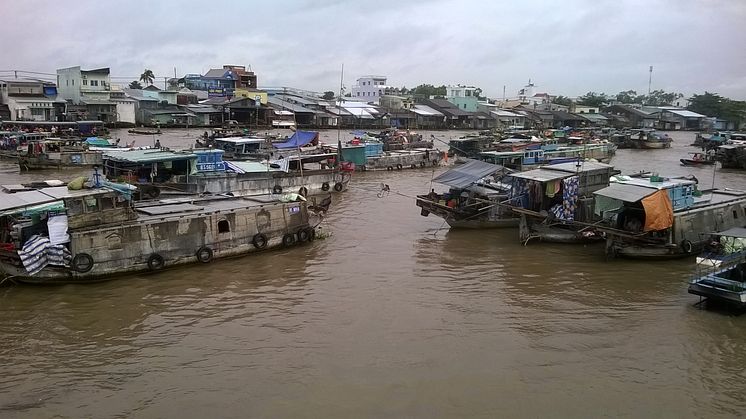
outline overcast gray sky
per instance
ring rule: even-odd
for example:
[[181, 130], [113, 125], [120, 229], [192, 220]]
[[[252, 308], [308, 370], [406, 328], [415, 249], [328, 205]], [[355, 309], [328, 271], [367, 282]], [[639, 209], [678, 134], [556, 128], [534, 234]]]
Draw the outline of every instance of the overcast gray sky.
[[203, 1], [3, 1], [2, 5], [4, 22], [0, 29], [0, 70], [15, 69], [53, 72], [56, 68], [79, 65], [85, 68], [110, 67], [113, 76], [138, 76], [144, 68], [150, 68], [159, 76], [172, 76], [175, 66], [179, 74], [198, 73], [226, 64], [251, 65], [262, 86], [290, 86], [316, 90], [338, 90], [341, 64], [345, 64], [345, 85], [350, 87], [361, 74], [387, 75], [390, 85], [412, 87], [420, 83], [443, 84], [469, 84], [479, 86], [490, 96], [501, 97], [504, 84], [510, 97], [531, 78], [538, 90], [572, 97], [590, 91], [613, 93], [629, 89], [647, 92], [649, 65], [654, 65], [653, 88], [692, 94], [708, 91], [746, 100], [746, 0], [626, 0], [406, 1]]

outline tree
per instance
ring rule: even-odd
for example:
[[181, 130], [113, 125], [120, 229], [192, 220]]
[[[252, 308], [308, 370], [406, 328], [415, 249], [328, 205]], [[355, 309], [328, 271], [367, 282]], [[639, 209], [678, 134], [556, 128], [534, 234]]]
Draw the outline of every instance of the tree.
[[742, 101], [735, 101], [721, 96], [715, 93], [706, 92], [703, 94], [694, 94], [690, 100], [687, 109], [711, 117], [716, 117], [730, 121], [740, 123], [746, 120], [746, 102]]
[[568, 97], [566, 97], [561, 95], [556, 97], [552, 100], [552, 103], [560, 105], [569, 106], [572, 104], [572, 100]]
[[589, 92], [584, 95], [577, 98], [577, 103], [583, 105], [597, 107], [603, 106], [604, 104], [608, 102], [609, 98], [603, 93]]
[[129, 84], [129, 88], [132, 89], [137, 89], [139, 90], [143, 88], [143, 86], [138, 82], [140, 81], [133, 81]]
[[625, 104], [632, 103], [642, 103], [642, 96], [638, 96], [637, 92], [634, 90], [629, 90], [620, 92], [616, 96], [617, 101]]
[[672, 92], [668, 93], [662, 90], [654, 90], [648, 95], [644, 97], [643, 104], [651, 106], [656, 106], [671, 105], [675, 101], [684, 96], [680, 93], [676, 93]]
[[141, 75], [139, 80], [147, 84], [148, 85], [152, 85], [155, 78], [154, 73], [149, 69], [145, 69], [143, 73]]
[[335, 95], [333, 91], [325, 91], [322, 97], [322, 99], [326, 100], [330, 100], [334, 99]]
[[486, 98], [482, 96], [483, 90], [479, 87], [474, 90], [474, 94], [477, 98], [479, 100], [486, 100]]
[[442, 85], [438, 87], [436, 87], [431, 84], [421, 84], [413, 89], [411, 92], [413, 95], [425, 97], [432, 97], [430, 96], [439, 97], [444, 97], [446, 94], [446, 86]]
[[402, 86], [400, 90], [400, 93], [404, 95], [408, 93], [409, 92], [407, 88], [404, 86]]

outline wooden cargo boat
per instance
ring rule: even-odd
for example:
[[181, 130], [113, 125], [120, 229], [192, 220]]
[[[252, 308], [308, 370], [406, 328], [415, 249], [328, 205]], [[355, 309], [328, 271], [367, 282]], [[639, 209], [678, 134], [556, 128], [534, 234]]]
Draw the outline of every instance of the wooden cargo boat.
[[161, 201], [135, 207], [122, 191], [105, 187], [88, 190], [69, 191], [65, 186], [34, 190], [4, 189], [0, 195], [0, 268], [15, 280], [34, 283], [89, 282], [124, 273], [156, 271], [173, 266], [198, 262], [207, 263], [213, 260], [313, 240], [315, 232], [309, 222], [309, 214], [306, 202], [284, 202], [264, 197], [243, 198], [237, 197], [216, 197], [204, 199]]
[[700, 252], [708, 242], [709, 235], [714, 232], [742, 225], [746, 219], [746, 191], [716, 189], [702, 192], [696, 191], [696, 181], [681, 179], [665, 179], [654, 176], [648, 179], [615, 176], [608, 187], [595, 192], [596, 197], [595, 210], [605, 220], [597, 227], [606, 234], [606, 255], [637, 258], [672, 258], [690, 256]]
[[537, 148], [529, 148], [524, 150], [512, 152], [501, 152], [493, 151], [480, 153], [478, 159], [494, 164], [506, 167], [513, 170], [524, 171], [546, 165], [573, 162], [580, 160], [593, 160], [604, 163], [609, 162], [615, 153], [616, 145], [609, 143], [600, 143], [575, 146], [563, 146], [555, 144], [550, 144]]
[[448, 171], [436, 177], [433, 181], [450, 187], [449, 192], [438, 194], [433, 190], [428, 195], [417, 195], [416, 205], [421, 208], [421, 215], [426, 217], [432, 214], [442, 218], [452, 228], [471, 228], [475, 229], [517, 227], [519, 222], [518, 216], [502, 203], [510, 198], [510, 187], [499, 182], [509, 171], [503, 167], [475, 160], [471, 160]]
[[154, 199], [163, 195], [206, 194], [230, 194], [242, 196], [296, 193], [306, 196], [346, 191], [352, 175], [338, 168], [326, 168], [325, 162], [337, 156], [331, 153], [314, 155], [289, 156], [280, 160], [257, 162], [223, 160], [223, 151], [216, 149], [195, 149], [185, 151], [153, 150], [113, 151], [104, 153], [104, 173], [109, 180], [124, 181], [137, 185], [142, 198]]
[[[115, 148], [104, 139], [98, 139], [96, 149], [92, 149], [87, 139], [51, 138], [28, 140], [25, 147], [20, 148], [18, 154], [18, 162], [21, 170], [80, 168], [99, 166], [103, 163], [100, 148]], [[109, 147], [101, 147], [104, 141]]]

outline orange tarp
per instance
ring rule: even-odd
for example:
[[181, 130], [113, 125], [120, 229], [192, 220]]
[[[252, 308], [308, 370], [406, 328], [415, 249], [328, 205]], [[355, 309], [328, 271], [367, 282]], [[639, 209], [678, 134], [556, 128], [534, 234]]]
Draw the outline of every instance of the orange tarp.
[[673, 225], [673, 207], [666, 190], [660, 190], [642, 200], [642, 204], [645, 212], [645, 220], [644, 231], [652, 231], [663, 230], [669, 228]]

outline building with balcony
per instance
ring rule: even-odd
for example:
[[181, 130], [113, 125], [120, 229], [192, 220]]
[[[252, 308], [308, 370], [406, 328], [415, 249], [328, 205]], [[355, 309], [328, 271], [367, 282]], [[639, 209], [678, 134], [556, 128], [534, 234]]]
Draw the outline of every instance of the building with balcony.
[[386, 90], [390, 87], [386, 85], [387, 79], [385, 76], [370, 76], [364, 76], [357, 79], [357, 84], [353, 86], [352, 85], [351, 96], [353, 100], [361, 100], [367, 102], [373, 102], [378, 103], [380, 97], [386, 94]]
[[247, 89], [251, 90], [257, 88], [257, 76], [253, 71], [247, 70], [245, 66], [229, 65], [225, 65], [219, 69], [211, 69], [203, 75], [197, 74], [188, 74], [181, 78], [174, 81], [177, 86], [187, 88], [194, 91], [206, 91], [209, 97], [234, 97], [236, 89]]
[[66, 119], [71, 120], [100, 120], [106, 122], [116, 122], [117, 118], [116, 103], [111, 101], [111, 85], [109, 68], [103, 68], [91, 70], [82, 70], [80, 66], [57, 69], [57, 83], [59, 96], [67, 102]]
[[477, 112], [478, 108], [478, 101], [477, 88], [473, 86], [463, 86], [459, 85], [457, 86], [447, 86], [446, 91], [446, 99], [456, 107], [464, 111], [471, 112]]
[[0, 81], [0, 102], [7, 111], [7, 118], [14, 121], [58, 121], [64, 112], [65, 106], [65, 101], [57, 98], [57, 87], [52, 83], [35, 79], [8, 79]]

